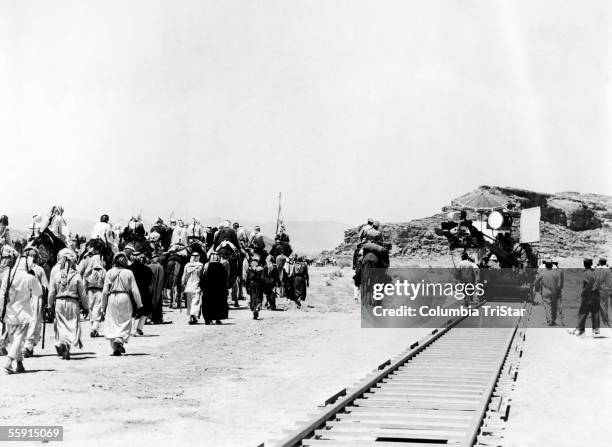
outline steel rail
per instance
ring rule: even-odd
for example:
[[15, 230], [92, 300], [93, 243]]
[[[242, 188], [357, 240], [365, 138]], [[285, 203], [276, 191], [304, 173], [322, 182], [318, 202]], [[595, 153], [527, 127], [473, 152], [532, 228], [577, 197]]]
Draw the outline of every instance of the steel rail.
[[366, 393], [372, 388], [437, 340], [466, 318], [467, 316], [448, 321], [446, 326], [442, 328], [433, 330], [426, 338], [412, 344], [409, 351], [399, 359], [383, 369], [364, 384], [347, 395], [303, 428], [298, 430], [285, 439], [278, 443], [276, 447], [290, 447], [299, 446], [304, 439], [314, 434], [315, 430], [321, 428], [328, 421]]
[[[447, 321], [444, 327], [432, 331], [422, 339], [412, 344], [407, 352], [395, 361], [388, 360], [378, 367], [379, 371], [356, 389], [347, 394], [346, 389], [336, 394], [326, 401], [326, 404], [334, 403], [326, 410], [305, 426], [295, 431], [275, 445], [279, 447], [293, 447], [300, 446], [303, 441], [310, 441], [317, 431], [326, 427], [338, 414], [346, 412], [347, 407], [354, 405], [356, 400], [366, 399], [376, 393], [377, 387], [387, 379], [386, 383], [391, 383], [394, 379], [388, 377], [407, 365], [410, 361], [424, 350], [431, 346], [463, 321], [471, 317], [466, 316]], [[462, 447], [472, 446], [477, 438], [501, 373], [521, 322], [525, 317], [516, 318], [515, 323], [505, 341], [499, 347], [503, 349], [499, 356], [492, 356], [491, 362], [494, 366], [489, 380], [485, 383], [482, 394], [475, 408], [475, 414], [471, 417], [468, 425], [465, 430], [465, 436], [461, 435], [455, 442]], [[401, 378], [397, 384], [401, 384]]]

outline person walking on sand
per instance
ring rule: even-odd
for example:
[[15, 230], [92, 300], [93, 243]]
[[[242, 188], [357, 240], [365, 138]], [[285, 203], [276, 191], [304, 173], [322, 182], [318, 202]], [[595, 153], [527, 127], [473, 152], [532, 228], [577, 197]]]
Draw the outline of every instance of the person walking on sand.
[[103, 291], [103, 306], [105, 318], [104, 336], [110, 343], [114, 356], [119, 356], [126, 353], [124, 346], [128, 341], [131, 333], [133, 310], [142, 308], [142, 303], [139, 291], [133, 274], [128, 268], [128, 260], [126, 254], [119, 251], [113, 258], [113, 267], [106, 273]]
[[197, 252], [192, 252], [190, 262], [185, 265], [182, 280], [183, 289], [186, 299], [186, 304], [189, 314], [189, 324], [192, 325], [197, 323], [201, 311], [202, 301], [202, 293], [200, 285], [204, 265], [199, 260], [201, 255]]
[[23, 350], [23, 357], [28, 358], [33, 356], [34, 349], [41, 339], [41, 333], [44, 315], [43, 314], [44, 307], [46, 306], [46, 301], [48, 290], [48, 282], [46, 274], [43, 268], [36, 263], [40, 260], [38, 250], [32, 246], [25, 246], [23, 258], [19, 261], [24, 263], [25, 269], [36, 277], [40, 283], [42, 288], [42, 294], [39, 296], [33, 296], [34, 314], [34, 318], [28, 329]]
[[[4, 247], [2, 251], [2, 257], [11, 261], [10, 265], [2, 274], [0, 290], [0, 319], [3, 327], [2, 338], [2, 346], [7, 346], [7, 360], [3, 368], [4, 374], [20, 373], [25, 371], [22, 352], [29, 325], [33, 323], [35, 306], [33, 300], [42, 294], [42, 287], [37, 279], [26, 270], [23, 263], [14, 264], [18, 253], [10, 247]], [[15, 363], [15, 369], [12, 368]]]
[[555, 326], [557, 316], [558, 304], [561, 288], [561, 284], [560, 277], [557, 271], [553, 269], [553, 261], [549, 258], [545, 258], [545, 270], [539, 270], [535, 282], [535, 290], [540, 292], [546, 311], [546, 320], [548, 326]]
[[94, 338], [99, 336], [99, 330], [102, 319], [102, 293], [106, 271], [104, 267], [104, 262], [101, 254], [96, 249], [90, 257], [83, 260], [79, 270], [84, 280], [88, 298], [89, 316], [89, 320], [91, 325], [90, 336]]
[[81, 308], [86, 316], [88, 312], [88, 305], [85, 284], [81, 276], [76, 269], [77, 256], [71, 249], [64, 249], [60, 268], [52, 272], [49, 283], [49, 298], [48, 306], [55, 309], [54, 330], [56, 341], [55, 345], [57, 353], [65, 360], [70, 360], [70, 350], [72, 346], [82, 348], [80, 321]]
[[213, 251], [209, 256], [209, 260], [204, 267], [202, 274], [200, 287], [203, 293], [202, 310], [203, 318], [208, 326], [214, 319], [217, 324], [222, 324], [221, 320], [228, 318], [228, 313], [229, 307], [227, 302], [228, 290], [227, 285], [228, 277], [226, 268], [221, 262], [220, 256]]
[[601, 314], [605, 324], [609, 326], [610, 298], [612, 294], [612, 271], [607, 264], [607, 258], [602, 257], [598, 260], [598, 264], [595, 270], [597, 281], [597, 286], [600, 297]]
[[294, 268], [293, 283], [295, 293], [295, 297], [296, 301], [305, 301], [307, 294], [307, 289], [309, 286], [309, 274], [307, 264], [304, 259], [305, 258], [301, 256], [296, 259]]
[[151, 313], [152, 307], [152, 299], [151, 294], [153, 279], [153, 272], [145, 265], [144, 260], [145, 256], [140, 250], [139, 243], [134, 246], [130, 244], [123, 248], [128, 260], [128, 269], [133, 273], [141, 300], [141, 307], [134, 314], [134, 318], [136, 323], [135, 332], [136, 337], [144, 335], [143, 329], [146, 322], [147, 316]]
[[600, 305], [599, 292], [597, 288], [597, 278], [595, 272], [592, 267], [593, 262], [592, 258], [586, 258], [583, 260], [584, 270], [582, 276], [581, 304], [580, 304], [578, 321], [576, 329], [569, 333], [580, 337], [585, 335], [586, 320], [589, 314], [591, 314], [591, 318], [593, 335], [598, 335], [600, 322], [599, 317]]
[[159, 255], [153, 255], [151, 262], [147, 265], [153, 274], [151, 297], [152, 295], [151, 324], [163, 324], [163, 296], [165, 280], [165, 275], [163, 266], [159, 262]]
[[272, 256], [268, 255], [264, 266], [263, 267], [263, 289], [266, 300], [266, 307], [271, 310], [276, 310], [276, 288], [281, 286], [279, 271]]
[[253, 314], [253, 319], [257, 320], [262, 306], [264, 290], [263, 271], [263, 267], [260, 266], [260, 262], [259, 255], [255, 254], [250, 260], [248, 268], [246, 273], [245, 284], [248, 294], [250, 298], [249, 303], [249, 307]]

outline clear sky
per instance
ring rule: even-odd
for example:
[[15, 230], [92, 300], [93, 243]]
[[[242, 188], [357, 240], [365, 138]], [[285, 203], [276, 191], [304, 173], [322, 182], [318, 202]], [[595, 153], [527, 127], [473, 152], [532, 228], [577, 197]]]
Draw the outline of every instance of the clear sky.
[[370, 215], [385, 221], [404, 220], [436, 212], [452, 198], [483, 184], [509, 185], [548, 192], [567, 190], [612, 194], [612, 164], [610, 115], [611, 37], [610, 11], [606, 1], [523, 1], [463, 0], [333, 1], [178, 0], [166, 1], [8, 1], [0, 0], [0, 125], [2, 213], [46, 211], [54, 203], [62, 204], [70, 215], [97, 216], [102, 212], [124, 217], [141, 210], [147, 219], [174, 211], [179, 215], [266, 220], [275, 219], [277, 192], [282, 189], [287, 220], [333, 220], [355, 224]]

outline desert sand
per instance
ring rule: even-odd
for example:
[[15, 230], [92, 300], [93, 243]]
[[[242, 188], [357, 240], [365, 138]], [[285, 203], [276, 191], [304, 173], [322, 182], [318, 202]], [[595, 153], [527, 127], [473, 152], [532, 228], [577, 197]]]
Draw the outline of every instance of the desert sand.
[[[126, 357], [111, 357], [107, 340], [84, 338], [85, 347], [68, 362], [56, 357], [48, 332], [47, 347], [25, 362], [27, 374], [0, 376], [0, 425], [64, 425], [64, 446], [101, 445], [103, 440], [105, 446], [146, 445], [255, 446], [267, 440], [282, 438], [285, 431], [296, 427], [296, 422], [307, 419], [330, 396], [362, 379], [379, 364], [398, 354], [427, 331], [418, 329], [360, 329], [359, 305], [353, 300], [349, 268], [326, 267], [311, 269], [311, 286], [305, 306], [300, 310], [283, 298], [279, 301], [285, 311], [263, 311], [259, 321], [254, 321], [249, 309], [230, 310], [230, 318], [221, 326], [188, 326], [186, 312], [170, 311], [164, 315], [172, 324], [145, 327], [145, 336], [129, 339]], [[343, 277], [336, 276], [329, 273], [342, 271]]]
[[[0, 377], [0, 425], [64, 425], [64, 446], [96, 445], [114, 446], [147, 445], [255, 446], [265, 441], [281, 439], [301, 421], [307, 420], [330, 395], [361, 380], [382, 362], [397, 355], [426, 333], [427, 329], [360, 329], [359, 305], [352, 299], [351, 269], [335, 267], [311, 268], [311, 286], [305, 306], [300, 310], [284, 299], [279, 300], [284, 311], [263, 311], [260, 321], [254, 321], [248, 308], [230, 311], [230, 318], [221, 326], [188, 326], [186, 312], [168, 311], [164, 317], [173, 324], [145, 327], [145, 336], [130, 339], [125, 357], [112, 357], [106, 340], [85, 338], [85, 347], [68, 362], [56, 358], [49, 337], [47, 348], [24, 363], [29, 373]], [[604, 404], [612, 398], [612, 387], [609, 380], [612, 355], [612, 330], [604, 329], [601, 338], [574, 339], [564, 328], [528, 329], [525, 350], [512, 400], [510, 419], [504, 431], [505, 445], [517, 447], [609, 445], [610, 430]], [[543, 320], [543, 307], [535, 305], [533, 318]], [[589, 421], [588, 431], [575, 420]]]

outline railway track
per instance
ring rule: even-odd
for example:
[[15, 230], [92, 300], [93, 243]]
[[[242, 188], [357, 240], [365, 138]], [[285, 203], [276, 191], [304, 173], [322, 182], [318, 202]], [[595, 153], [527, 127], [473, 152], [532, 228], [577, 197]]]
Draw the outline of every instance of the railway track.
[[401, 446], [430, 447], [437, 445], [471, 446], [476, 444], [501, 373], [520, 326], [522, 320], [517, 317], [515, 327], [495, 328], [470, 328], [470, 316], [448, 322], [444, 328], [433, 330], [428, 336], [412, 345], [408, 351], [393, 361], [387, 361], [371, 376], [349, 393], [343, 390], [330, 398], [324, 411], [319, 415], [276, 445], [280, 447], [309, 446], [316, 447], [397, 447]]

